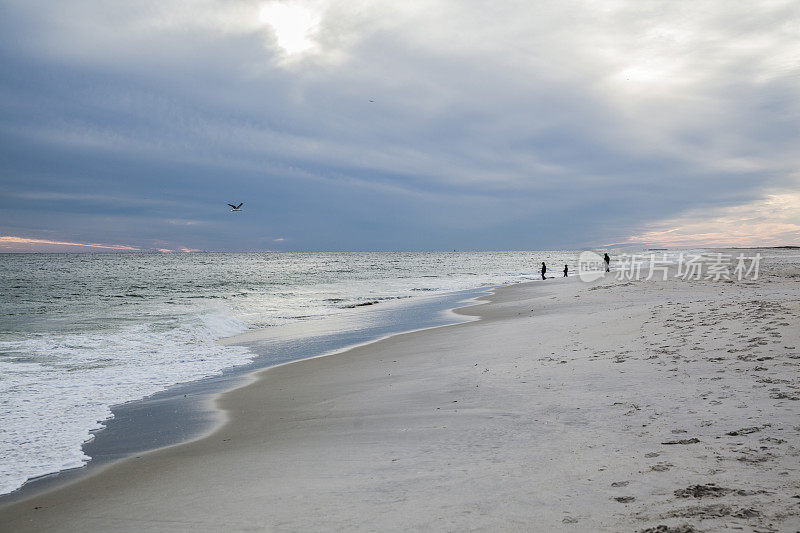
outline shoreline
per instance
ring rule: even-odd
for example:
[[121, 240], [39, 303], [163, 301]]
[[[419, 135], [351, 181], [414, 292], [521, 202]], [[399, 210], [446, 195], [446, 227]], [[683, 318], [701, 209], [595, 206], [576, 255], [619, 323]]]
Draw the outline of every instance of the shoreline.
[[[319, 344], [299, 351], [283, 345], [257, 348], [259, 341], [267, 343], [276, 332], [287, 327], [257, 328], [217, 340], [220, 344], [245, 346], [255, 354], [251, 363], [225, 368], [221, 373], [193, 381], [176, 384], [153, 395], [112, 406], [113, 417], [103, 421], [103, 428], [93, 432], [93, 439], [82, 444], [82, 449], [92, 459], [82, 466], [61, 470], [29, 479], [19, 488], [9, 493], [0, 494], [0, 508], [80, 480], [129, 457], [192, 442], [210, 436], [225, 423], [226, 413], [217, 407], [217, 399], [221, 395], [246, 385], [256, 379], [255, 375], [264, 370], [308, 359], [337, 354], [400, 334], [456, 324], [469, 320], [455, 311], [462, 307], [469, 307], [481, 296], [494, 290], [495, 285], [422, 296], [412, 301], [402, 300], [386, 302], [380, 308], [358, 309], [350, 316], [336, 315], [310, 323], [302, 321], [288, 326], [317, 329], [307, 340], [319, 340]], [[391, 326], [367, 327], [351, 331], [340, 339], [325, 341], [326, 331], [357, 314], [391, 313], [393, 308], [405, 308], [421, 314], [418, 327], [406, 322]], [[285, 349], [282, 362], [272, 364], [269, 360], [276, 349]]]
[[462, 312], [482, 320], [397, 335], [336, 354], [261, 370], [256, 381], [219, 396], [218, 403], [230, 416], [223, 427], [203, 439], [127, 459], [75, 484], [0, 509], [0, 521], [13, 531], [111, 529], [123, 531], [245, 530], [422, 529], [633, 531], [664, 525], [694, 532], [728, 527], [793, 532], [800, 524], [795, 494], [800, 493], [797, 458], [800, 320], [796, 274], [775, 273], [753, 282], [670, 281], [581, 283], [577, 279], [501, 287]]

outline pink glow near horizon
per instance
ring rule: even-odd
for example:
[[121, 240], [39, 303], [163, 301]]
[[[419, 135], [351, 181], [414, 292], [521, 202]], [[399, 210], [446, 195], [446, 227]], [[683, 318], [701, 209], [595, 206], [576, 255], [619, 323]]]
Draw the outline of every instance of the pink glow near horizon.
[[[30, 251], [40, 251], [47, 247], [56, 246], [62, 246], [84, 248], [90, 248], [121, 251], [147, 251], [147, 249], [128, 245], [118, 244], [87, 243], [41, 239], [37, 239], [14, 236], [0, 236], [0, 250], [7, 249]], [[157, 251], [164, 253], [179, 252], [187, 253], [201, 251], [198, 249], [189, 248], [184, 246], [177, 249], [158, 248]]]
[[181, 247], [177, 249], [158, 248], [157, 251], [164, 253], [170, 253], [179, 252], [188, 253], [201, 251], [200, 249], [196, 249], [185, 247]]
[[671, 229], [660, 231], [649, 231], [630, 237], [625, 242], [608, 244], [605, 246], [630, 245], [638, 244], [652, 246], [684, 248], [720, 247], [760, 247], [790, 245], [797, 244], [800, 230], [791, 228], [773, 234], [769, 233], [759, 235], [734, 230], [725, 232], [685, 233], [687, 228], [676, 227]]
[[629, 237], [623, 242], [607, 244], [606, 246], [635, 245], [687, 248], [718, 247], [747, 247], [800, 245], [800, 193], [769, 194], [761, 200], [748, 204], [712, 210], [698, 210], [654, 224], [644, 231]]
[[84, 247], [125, 251], [140, 251], [143, 249], [127, 245], [115, 244], [85, 243], [49, 240], [43, 239], [35, 239], [13, 236], [0, 236], [0, 246], [5, 247], [10, 244], [33, 245], [66, 246]]

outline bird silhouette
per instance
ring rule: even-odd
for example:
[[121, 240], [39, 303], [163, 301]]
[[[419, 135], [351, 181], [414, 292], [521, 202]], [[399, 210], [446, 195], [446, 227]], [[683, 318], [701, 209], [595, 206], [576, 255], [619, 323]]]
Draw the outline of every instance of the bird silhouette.
[[232, 209], [232, 211], [241, 211], [241, 208], [243, 204], [243, 202], [238, 205], [230, 204], [230, 203], [226, 205], [229, 205]]

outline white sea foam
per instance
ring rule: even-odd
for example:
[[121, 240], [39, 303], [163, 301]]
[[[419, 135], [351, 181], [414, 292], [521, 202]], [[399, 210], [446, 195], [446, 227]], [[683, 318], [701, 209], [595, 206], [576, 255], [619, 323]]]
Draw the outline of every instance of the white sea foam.
[[223, 314], [207, 312], [193, 317], [178, 327], [164, 329], [146, 324], [136, 324], [109, 332], [56, 335], [38, 335], [20, 341], [0, 343], [0, 351], [6, 354], [0, 362], [0, 448], [3, 457], [0, 472], [0, 493], [12, 492], [28, 479], [60, 470], [83, 466], [90, 458], [81, 451], [81, 444], [92, 438], [91, 431], [98, 429], [111, 415], [110, 406], [145, 397], [177, 383], [194, 380], [217, 373], [224, 368], [249, 362], [251, 354], [242, 347], [224, 347], [214, 341], [220, 337], [237, 333], [245, 329], [242, 323]]

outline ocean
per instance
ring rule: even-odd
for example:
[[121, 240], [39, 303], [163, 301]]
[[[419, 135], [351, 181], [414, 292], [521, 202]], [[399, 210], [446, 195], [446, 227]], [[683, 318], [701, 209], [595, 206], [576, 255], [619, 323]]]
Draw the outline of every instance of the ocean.
[[337, 348], [358, 343], [389, 333], [455, 321], [455, 317], [432, 319], [431, 308], [439, 313], [456, 302], [445, 295], [539, 278], [539, 263], [545, 260], [556, 277], [566, 263], [574, 272], [579, 252], [244, 253], [137, 254], [0, 254], [0, 458], [0, 494], [13, 492], [31, 478], [85, 465], [91, 458], [84, 447], [112, 417], [111, 407], [138, 400], [182, 384], [213, 376], [231, 368], [252, 365], [256, 355], [245, 346], [220, 344], [218, 340], [261, 327], [276, 339], [271, 357], [257, 359], [261, 367], [319, 354], [332, 346], [305, 342], [325, 324], [337, 334]]

